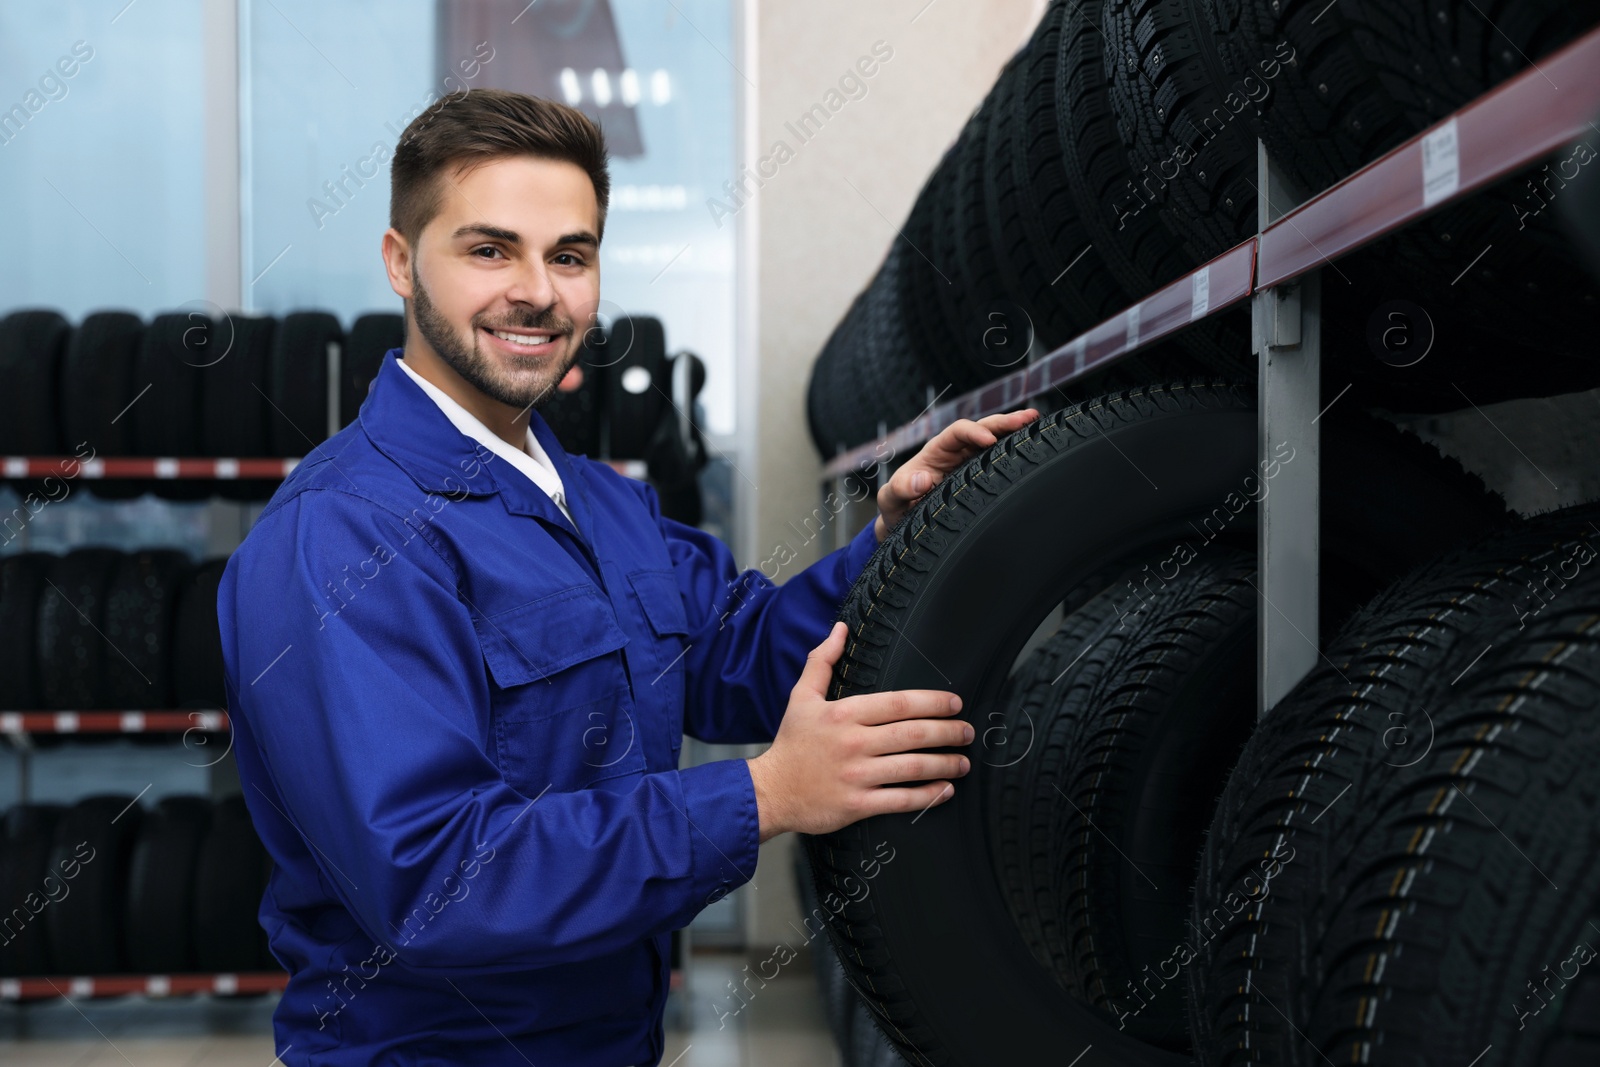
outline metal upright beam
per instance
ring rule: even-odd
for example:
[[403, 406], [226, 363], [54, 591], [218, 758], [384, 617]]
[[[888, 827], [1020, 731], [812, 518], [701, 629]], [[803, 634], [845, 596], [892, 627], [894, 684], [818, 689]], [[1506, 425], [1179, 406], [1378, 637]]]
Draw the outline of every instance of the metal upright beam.
[[[1261, 512], [1258, 530], [1258, 716], [1264, 716], [1310, 669], [1318, 658], [1319, 538], [1320, 271], [1310, 271], [1283, 285], [1257, 292], [1252, 298], [1252, 340], [1259, 367], [1258, 493]], [[1298, 195], [1258, 141], [1258, 229], [1263, 230], [1300, 202]]]

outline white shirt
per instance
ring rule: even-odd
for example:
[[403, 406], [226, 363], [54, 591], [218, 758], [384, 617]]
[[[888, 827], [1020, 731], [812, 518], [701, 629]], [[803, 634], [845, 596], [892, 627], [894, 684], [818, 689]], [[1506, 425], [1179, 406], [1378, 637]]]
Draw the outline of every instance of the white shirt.
[[422, 377], [401, 358], [397, 361], [407, 374], [435, 403], [460, 432], [480, 443], [525, 475], [546, 493], [574, 526], [571, 513], [566, 504], [563, 484], [555, 467], [530, 427], [526, 432], [525, 450], [515, 449], [442, 390]]

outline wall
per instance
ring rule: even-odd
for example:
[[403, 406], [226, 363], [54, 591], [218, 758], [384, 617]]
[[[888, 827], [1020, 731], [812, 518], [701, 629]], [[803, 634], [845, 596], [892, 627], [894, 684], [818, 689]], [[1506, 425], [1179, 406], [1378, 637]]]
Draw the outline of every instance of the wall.
[[[746, 143], [745, 160], [752, 170], [762, 157], [772, 158], [759, 188], [752, 179], [741, 213], [752, 213], [757, 268], [754, 330], [758, 378], [746, 395], [756, 400], [752, 479], [757, 485], [752, 553], [741, 565], [758, 566], [786, 541], [801, 554], [788, 573], [821, 556], [832, 543], [832, 529], [804, 544], [788, 523], [798, 524], [820, 503], [820, 463], [805, 426], [805, 395], [811, 364], [851, 300], [873, 275], [929, 172], [996, 79], [1004, 63], [1025, 42], [1045, 9], [1042, 0], [1005, 3], [946, 0], [882, 0], [870, 4], [821, 0], [805, 4], [747, 6], [754, 57], [746, 73], [754, 84], [753, 143]], [[765, 958], [779, 940], [797, 948], [790, 834], [763, 845], [756, 890], [749, 894], [749, 948], [753, 958]], [[831, 100], [838, 109], [803, 142], [790, 127], [813, 105], [822, 104], [863, 56], [873, 73]], [[781, 139], [792, 155], [774, 145]]]

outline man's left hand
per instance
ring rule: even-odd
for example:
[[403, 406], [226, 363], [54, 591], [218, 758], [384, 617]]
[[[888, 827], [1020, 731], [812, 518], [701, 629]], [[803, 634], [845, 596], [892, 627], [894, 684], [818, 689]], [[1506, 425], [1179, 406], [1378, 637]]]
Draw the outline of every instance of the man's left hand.
[[875, 521], [874, 532], [879, 542], [919, 500], [948, 474], [958, 468], [973, 455], [995, 444], [1000, 437], [1026, 425], [1038, 417], [1038, 410], [1031, 408], [988, 416], [980, 420], [962, 419], [953, 423], [924, 445], [917, 455], [900, 467], [879, 490], [876, 498], [880, 514]]

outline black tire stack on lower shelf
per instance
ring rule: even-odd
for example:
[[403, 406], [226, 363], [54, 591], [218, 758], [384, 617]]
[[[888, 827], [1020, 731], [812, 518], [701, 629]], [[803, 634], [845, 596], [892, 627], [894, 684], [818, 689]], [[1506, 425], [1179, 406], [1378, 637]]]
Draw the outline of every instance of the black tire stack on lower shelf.
[[[1255, 233], [1258, 137], [1305, 195], [1319, 192], [1600, 20], [1600, 0], [1476, 5], [1300, 0], [1052, 0], [1031, 39], [1014, 55], [930, 174], [877, 271], [836, 326], [813, 367], [806, 408], [813, 442], [825, 458], [905, 422], [945, 387], [958, 394], [1010, 371], [1031, 337], [1047, 352]], [[1335, 392], [1353, 383], [1355, 400], [1396, 410], [1443, 411], [1496, 400], [1590, 388], [1600, 382], [1587, 331], [1600, 291], [1545, 207], [1588, 158], [1567, 153], [1567, 169], [1525, 171], [1338, 262], [1324, 283], [1324, 378]], [[1232, 312], [1205, 320], [1072, 389], [1063, 399], [1200, 372], [1248, 376], [1254, 369], [1246, 317]], [[1397, 363], [1368, 338], [1369, 320], [1399, 299], [1421, 309], [1445, 358]], [[1532, 324], [1515, 310], [1531, 293], [1551, 298]], [[1505, 375], [1508, 354], [1529, 353], [1524, 373]]]
[[87, 797], [72, 805], [18, 804], [11, 807], [0, 824], [0, 890], [13, 908], [5, 917], [8, 938], [0, 942], [0, 976], [167, 974], [202, 971], [233, 973], [279, 969], [256, 917], [271, 868], [238, 794], [216, 802], [200, 796], [168, 796], [145, 810], [133, 796], [103, 794]]
[[12, 667], [0, 674], [0, 710], [161, 709], [183, 707], [221, 709], [225, 700], [215, 597], [225, 558], [192, 565], [182, 552], [151, 548], [128, 553], [104, 547], [84, 547], [58, 556], [45, 553], [18, 553], [0, 560], [0, 619], [5, 637], [1, 662]]

